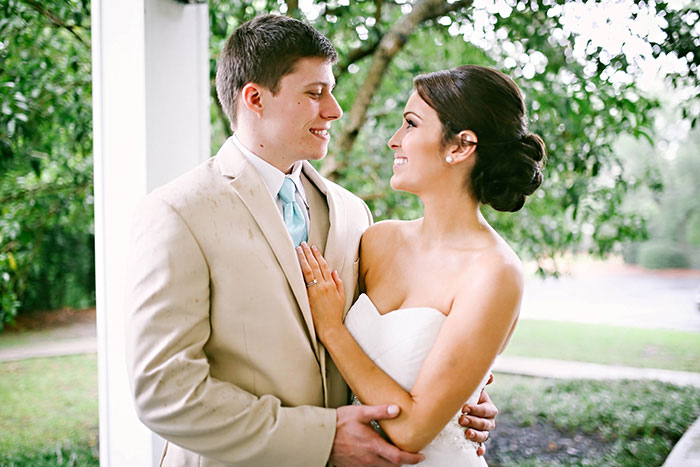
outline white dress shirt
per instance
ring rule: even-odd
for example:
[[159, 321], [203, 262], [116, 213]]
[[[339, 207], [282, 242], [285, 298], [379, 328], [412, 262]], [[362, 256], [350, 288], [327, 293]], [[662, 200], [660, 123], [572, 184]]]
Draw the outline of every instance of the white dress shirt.
[[310, 213], [305, 191], [300, 178], [302, 167], [302, 162], [298, 161], [294, 163], [290, 174], [286, 174], [256, 155], [242, 144], [234, 133], [230, 139], [248, 159], [259, 174], [263, 180], [272, 198], [275, 202], [282, 217], [283, 213], [283, 202], [278, 195], [285, 178], [290, 178], [293, 182], [296, 188], [295, 195], [297, 202], [301, 206], [305, 207], [302, 211], [307, 227], [307, 232], [310, 232]]

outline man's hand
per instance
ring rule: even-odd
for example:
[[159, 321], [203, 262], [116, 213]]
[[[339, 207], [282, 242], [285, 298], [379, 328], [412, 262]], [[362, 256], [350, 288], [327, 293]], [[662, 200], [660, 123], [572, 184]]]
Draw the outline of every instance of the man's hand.
[[416, 454], [403, 451], [384, 440], [371, 426], [370, 421], [396, 418], [400, 410], [396, 405], [365, 406], [353, 405], [338, 407], [336, 433], [329, 461], [338, 467], [368, 466], [387, 467], [393, 467], [407, 464], [412, 465], [424, 460], [423, 454]]
[[[498, 410], [484, 389], [482, 391], [479, 399], [476, 405], [469, 404], [465, 404], [462, 409], [463, 414], [459, 419], [459, 423], [466, 428], [465, 433], [465, 437], [470, 440], [480, 444], [477, 453], [480, 457], [485, 454], [486, 449], [483, 443], [489, 438], [489, 432], [495, 428], [495, 418], [498, 414]], [[486, 384], [491, 384], [493, 381], [493, 373]]]

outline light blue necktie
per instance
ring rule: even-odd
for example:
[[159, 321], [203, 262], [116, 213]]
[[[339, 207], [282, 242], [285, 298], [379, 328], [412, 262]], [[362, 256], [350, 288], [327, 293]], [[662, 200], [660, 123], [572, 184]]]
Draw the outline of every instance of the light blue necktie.
[[295, 193], [296, 189], [294, 182], [289, 178], [285, 177], [283, 184], [279, 192], [279, 196], [283, 202], [283, 220], [295, 246], [299, 246], [301, 242], [307, 240], [307, 232], [306, 221], [299, 205], [296, 201]]

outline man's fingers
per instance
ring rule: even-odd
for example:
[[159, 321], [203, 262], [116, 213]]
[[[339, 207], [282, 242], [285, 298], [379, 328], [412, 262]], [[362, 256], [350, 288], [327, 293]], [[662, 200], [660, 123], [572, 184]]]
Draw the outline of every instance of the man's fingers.
[[484, 455], [486, 451], [486, 447], [482, 442], [477, 449], [477, 455], [480, 456], [484, 456]]
[[475, 430], [470, 428], [466, 430], [464, 434], [465, 438], [477, 443], [484, 443], [488, 439], [489, 435], [489, 431], [481, 431]]
[[477, 404], [481, 404], [487, 402], [487, 403], [491, 403], [491, 401], [490, 397], [487, 392], [485, 388], [481, 391], [479, 399], [477, 402]]
[[489, 400], [488, 401], [480, 403], [476, 405], [470, 405], [466, 406], [467, 410], [463, 410], [464, 413], [477, 418], [493, 419], [498, 415], [498, 410], [494, 404]]
[[398, 406], [392, 404], [390, 405], [364, 406], [358, 406], [363, 409], [361, 414], [360, 421], [367, 423], [373, 420], [382, 420], [395, 418], [399, 414], [400, 410]]
[[460, 425], [470, 428], [465, 435], [470, 439], [480, 442], [485, 441], [488, 436], [488, 432], [483, 439], [471, 437], [469, 435], [469, 431], [477, 433], [492, 431], [495, 427], [495, 419], [482, 418], [469, 415], [462, 415], [459, 419]]
[[382, 443], [378, 444], [377, 449], [377, 455], [388, 461], [393, 465], [401, 466], [402, 465], [413, 465], [418, 463], [425, 459], [425, 456], [419, 453], [412, 453], [403, 451], [396, 447], [382, 440]]

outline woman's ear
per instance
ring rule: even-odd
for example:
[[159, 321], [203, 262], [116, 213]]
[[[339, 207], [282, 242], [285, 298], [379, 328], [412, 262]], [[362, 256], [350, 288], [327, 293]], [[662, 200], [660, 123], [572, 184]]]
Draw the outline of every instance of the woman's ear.
[[475, 153], [478, 140], [476, 134], [470, 130], [464, 130], [455, 135], [455, 142], [448, 146], [446, 157], [446, 160], [452, 161], [447, 163], [455, 164], [466, 161]]
[[241, 100], [244, 107], [255, 114], [260, 118], [262, 117], [262, 112], [263, 108], [261, 87], [255, 83], [249, 82], [241, 89]]

